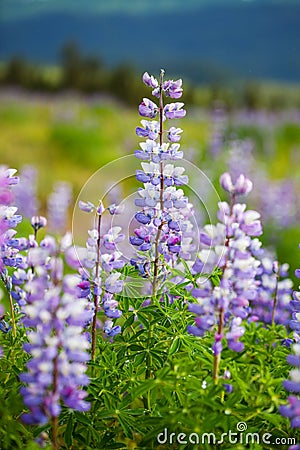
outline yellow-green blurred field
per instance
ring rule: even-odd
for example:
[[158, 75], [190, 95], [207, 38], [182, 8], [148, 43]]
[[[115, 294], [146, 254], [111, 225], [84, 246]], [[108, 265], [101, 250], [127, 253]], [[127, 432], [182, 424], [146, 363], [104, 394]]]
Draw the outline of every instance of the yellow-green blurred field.
[[[21, 170], [24, 165], [34, 165], [38, 171], [38, 193], [41, 207], [39, 213], [45, 213], [47, 196], [56, 181], [67, 181], [72, 184], [74, 201], [89, 178], [100, 168], [119, 157], [133, 154], [140, 140], [135, 134], [135, 129], [141, 120], [136, 109], [131, 109], [106, 96], [82, 96], [69, 93], [53, 95], [28, 94], [21, 91], [0, 91], [0, 163]], [[228, 156], [230, 152], [230, 140], [251, 139], [253, 143], [253, 160], [255, 171], [262, 171], [276, 183], [289, 179], [297, 186], [298, 196], [293, 205], [295, 217], [288, 226], [274, 228], [273, 223], [265, 223], [264, 244], [275, 245], [279, 258], [290, 263], [293, 269], [299, 266], [297, 245], [300, 241], [300, 228], [297, 221], [300, 216], [300, 127], [299, 111], [270, 112], [256, 111], [246, 115], [242, 111], [227, 113], [224, 145], [217, 157], [211, 155], [210, 148], [215, 126], [212, 111], [187, 106], [187, 116], [175, 124], [184, 130], [181, 141], [181, 145], [186, 159], [191, 161], [203, 170], [218, 189], [218, 178], [221, 173], [228, 169]], [[137, 159], [131, 159], [130, 163], [133, 167], [118, 166], [119, 173], [113, 173], [114, 177], [122, 178], [122, 173], [132, 173], [141, 166]], [[258, 187], [254, 185], [254, 193], [256, 197], [262, 197], [266, 194]], [[280, 204], [269, 205], [269, 209], [276, 208], [280, 210]], [[274, 202], [287, 202], [284, 197]], [[251, 197], [249, 206], [257, 208], [256, 204], [251, 205]], [[99, 191], [99, 198], [104, 194]]]
[[[80, 190], [83, 184], [97, 169], [115, 158], [134, 153], [139, 141], [135, 134], [135, 129], [140, 120], [137, 110], [127, 108], [105, 97], [84, 97], [68, 94], [53, 96], [25, 94], [17, 91], [11, 92], [0, 92], [0, 154], [1, 162], [19, 169], [25, 164], [34, 164], [39, 172], [39, 192], [43, 199], [55, 180], [64, 180], [72, 182], [75, 192]], [[252, 138], [255, 144], [257, 162], [266, 166], [271, 177], [281, 178], [292, 174], [295, 178], [300, 178], [300, 123], [284, 121], [275, 126], [258, 125], [251, 123], [246, 124], [235, 123], [234, 116], [228, 120], [232, 138]], [[200, 164], [206, 160], [205, 167], [209, 165], [207, 150], [213, 129], [210, 113], [202, 110], [189, 109], [187, 104], [187, 116], [178, 124], [183, 128], [182, 147], [185, 151], [187, 159], [192, 150], [194, 162]], [[216, 161], [211, 161], [211, 167], [218, 165], [219, 171], [222, 171], [222, 156]]]

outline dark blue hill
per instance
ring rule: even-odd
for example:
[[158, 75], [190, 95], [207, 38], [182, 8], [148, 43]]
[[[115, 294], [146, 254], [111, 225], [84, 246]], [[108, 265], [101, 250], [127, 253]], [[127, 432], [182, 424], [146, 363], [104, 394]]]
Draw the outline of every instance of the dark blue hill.
[[206, 79], [250, 77], [288, 81], [300, 81], [300, 3], [270, 4], [257, 2], [232, 6], [218, 5], [209, 6], [183, 12], [177, 11], [143, 14], [114, 13], [96, 14], [53, 13], [33, 16], [29, 18], [0, 21], [0, 60], [6, 60], [16, 53], [33, 61], [48, 63], [57, 62], [62, 45], [67, 41], [73, 40], [78, 43], [83, 52], [100, 56], [108, 64], [118, 64], [125, 61], [133, 64], [140, 70], [158, 70], [162, 66], [175, 73], [200, 81]]

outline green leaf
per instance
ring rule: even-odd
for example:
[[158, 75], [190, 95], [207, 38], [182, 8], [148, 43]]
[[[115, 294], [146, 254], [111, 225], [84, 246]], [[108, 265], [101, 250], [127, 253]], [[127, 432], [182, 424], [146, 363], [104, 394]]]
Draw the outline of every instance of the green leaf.
[[125, 418], [120, 414], [119, 416], [118, 414], [118, 419], [124, 432], [125, 436], [131, 439], [133, 438], [132, 430], [131, 430], [130, 426]]
[[177, 336], [173, 341], [172, 345], [170, 347], [168, 354], [170, 356], [177, 352], [179, 348], [181, 343], [179, 338]]
[[135, 356], [134, 362], [134, 366], [138, 366], [141, 365], [144, 360], [145, 360], [146, 356], [146, 352], [144, 351], [140, 353]]
[[70, 447], [72, 444], [72, 438], [74, 425], [73, 414], [71, 413], [68, 420], [64, 436], [64, 440], [67, 447]]
[[74, 414], [76, 418], [77, 422], [87, 425], [91, 426], [91, 419], [85, 416], [83, 413], [75, 412]]
[[132, 325], [134, 321], [134, 316], [132, 313], [125, 321], [123, 325], [122, 324], [122, 329], [124, 330]]
[[135, 344], [131, 344], [128, 348], [133, 351], [135, 352], [144, 351], [144, 347], [140, 345]]
[[152, 380], [146, 380], [139, 386], [138, 386], [131, 391], [131, 395], [132, 399], [138, 398], [142, 396], [146, 393], [155, 385], [155, 381], [151, 379]]
[[105, 449], [109, 450], [112, 449], [120, 449], [124, 448], [123, 449], [127, 448], [127, 445], [123, 443], [119, 443], [118, 442], [108, 445], [106, 445]]
[[145, 328], [148, 329], [149, 325], [149, 321], [146, 315], [142, 314], [139, 311], [137, 314], [138, 319]]
[[124, 296], [122, 299], [122, 309], [123, 313], [126, 312], [128, 312], [129, 308], [129, 300], [127, 296]]

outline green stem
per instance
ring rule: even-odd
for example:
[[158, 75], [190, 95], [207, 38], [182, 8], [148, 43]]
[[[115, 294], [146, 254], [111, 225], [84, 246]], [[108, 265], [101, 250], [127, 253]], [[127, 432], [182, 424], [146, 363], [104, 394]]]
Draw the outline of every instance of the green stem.
[[[152, 293], [153, 297], [155, 296], [157, 291], [159, 262], [159, 249], [158, 251], [159, 242], [162, 230], [163, 222], [159, 226], [157, 232], [154, 245], [155, 245], [154, 266], [153, 278], [152, 287]], [[159, 97], [159, 145], [162, 146], [163, 142], [163, 111], [164, 107], [163, 102], [163, 91], [162, 87], [163, 83], [164, 70], [162, 69], [161, 71], [159, 89], [160, 94]], [[164, 169], [164, 165], [162, 160], [160, 163], [160, 210], [162, 214], [164, 206], [164, 201], [163, 197], [164, 193], [164, 174], [163, 176]]]
[[278, 291], [279, 273], [279, 266], [276, 272], [276, 282], [274, 294], [274, 299], [273, 304], [272, 315], [271, 322], [273, 328], [275, 324], [275, 317], [276, 309], [278, 301]]
[[[221, 358], [221, 353], [219, 353], [214, 356], [213, 376], [213, 380], [214, 384], [217, 384], [218, 380], [219, 367]], [[225, 309], [221, 308], [219, 314], [218, 333], [219, 336], [222, 336], [224, 327], [224, 310]]]
[[[93, 297], [94, 301], [94, 313], [92, 323], [92, 333], [91, 342], [92, 340], [91, 349], [91, 358], [93, 362], [95, 361], [96, 349], [96, 342], [97, 328], [96, 330], [97, 322], [97, 315], [99, 304], [99, 297], [98, 293], [94, 291]], [[95, 272], [95, 286], [93, 287], [97, 288], [98, 286], [99, 269], [100, 263], [100, 247], [101, 243], [100, 239], [101, 223], [101, 214], [99, 214], [98, 219], [97, 230], [98, 234], [97, 243], [97, 256]]]
[[16, 338], [16, 323], [15, 318], [14, 307], [12, 297], [10, 292], [8, 293], [9, 297], [9, 301], [11, 314], [12, 332], [13, 337]]
[[59, 450], [58, 439], [58, 417], [56, 416], [52, 416], [52, 446], [53, 450]]

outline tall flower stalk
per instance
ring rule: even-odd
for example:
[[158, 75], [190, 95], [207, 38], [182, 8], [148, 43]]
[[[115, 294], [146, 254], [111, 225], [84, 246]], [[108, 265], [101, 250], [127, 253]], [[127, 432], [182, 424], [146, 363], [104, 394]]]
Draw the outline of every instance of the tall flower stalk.
[[16, 323], [14, 306], [11, 291], [11, 280], [6, 267], [16, 267], [20, 259], [18, 256], [19, 250], [8, 245], [9, 240], [14, 236], [16, 232], [14, 229], [23, 218], [17, 214], [17, 208], [13, 206], [14, 196], [13, 187], [19, 183], [19, 178], [15, 175], [17, 171], [14, 169], [9, 169], [4, 166], [0, 166], [0, 272], [2, 281], [8, 293], [10, 309], [12, 329], [12, 333], [14, 338], [16, 337]]
[[[83, 211], [88, 213], [95, 212], [94, 227], [88, 232], [89, 236], [86, 243], [86, 248], [77, 249], [77, 261], [73, 259], [72, 265], [78, 266], [81, 276], [81, 281], [79, 285], [82, 297], [89, 298], [93, 303], [93, 314], [91, 328], [91, 359], [94, 361], [96, 357], [96, 347], [97, 333], [98, 313], [100, 309], [100, 302], [107, 319], [103, 327], [106, 336], [112, 337], [121, 332], [120, 325], [114, 325], [113, 320], [118, 318], [123, 314], [118, 308], [118, 303], [114, 296], [123, 290], [123, 282], [119, 270], [125, 265], [120, 253], [117, 249], [117, 244], [123, 240], [124, 236], [121, 232], [121, 228], [117, 226], [109, 228], [105, 233], [102, 229], [102, 216], [106, 211], [111, 215], [117, 214], [122, 210], [115, 205], [110, 205], [105, 209], [101, 201], [97, 207], [90, 202], [79, 201], [79, 208]], [[70, 254], [67, 257], [69, 261], [73, 258]]]
[[[216, 225], [206, 225], [199, 235], [202, 248], [192, 269], [193, 274], [199, 274], [197, 285], [188, 287], [198, 302], [189, 304], [189, 310], [196, 315], [195, 324], [188, 326], [188, 332], [197, 336], [202, 336], [208, 331], [216, 330], [213, 348], [214, 361], [213, 370], [213, 379], [216, 384], [218, 380], [219, 368], [224, 339], [231, 350], [239, 352], [243, 350], [244, 346], [239, 340], [243, 335], [245, 330], [241, 322], [249, 315], [251, 300], [255, 298], [257, 291], [257, 283], [255, 279], [260, 262], [252, 255], [252, 246], [258, 246], [257, 238], [262, 232], [259, 215], [256, 211], [246, 210], [246, 205], [236, 202], [237, 197], [249, 194], [252, 189], [252, 182], [241, 174], [234, 184], [229, 174], [225, 173], [221, 176], [220, 181], [222, 188], [230, 195], [230, 202], [219, 202], [218, 218], [220, 222]], [[213, 273], [216, 269], [220, 282], [215, 286], [209, 278], [201, 277], [202, 273]]]
[[[280, 412], [283, 416], [288, 417], [293, 428], [300, 428], [300, 352], [300, 344], [299, 341], [293, 344], [293, 354], [287, 355], [287, 362], [294, 367], [290, 372], [290, 379], [284, 381], [283, 384], [286, 390], [292, 393], [288, 398], [288, 405], [282, 405], [280, 408]], [[293, 292], [293, 298], [290, 304], [292, 315], [289, 325], [296, 333], [300, 333], [300, 290]], [[300, 279], [300, 269], [297, 269], [295, 273], [296, 277]]]
[[144, 98], [139, 107], [140, 115], [152, 120], [141, 120], [142, 127], [137, 127], [136, 132], [139, 137], [146, 138], [146, 142], [140, 143], [141, 149], [135, 151], [135, 156], [142, 161], [142, 170], [137, 170], [136, 174], [137, 180], [143, 183], [144, 187], [138, 190], [139, 197], [135, 201], [136, 206], [143, 208], [135, 216], [136, 221], [141, 225], [134, 229], [134, 235], [130, 237], [130, 243], [137, 248], [137, 257], [132, 259], [132, 264], [140, 271], [142, 276], [148, 277], [151, 282], [151, 292], [154, 300], [157, 296], [160, 288], [168, 273], [168, 267], [172, 267], [178, 261], [178, 257], [183, 257], [182, 244], [186, 226], [184, 222], [187, 216], [186, 212], [191, 207], [182, 189], [176, 188], [187, 183], [189, 178], [184, 174], [184, 168], [175, 166], [168, 161], [175, 161], [183, 157], [179, 142], [182, 129], [171, 126], [168, 130], [163, 127], [167, 119], [175, 119], [185, 117], [186, 111], [182, 108], [185, 104], [177, 102], [164, 105], [164, 97], [170, 97], [178, 100], [182, 95], [182, 80], [173, 81], [173, 80], [164, 81], [164, 71], [162, 70], [158, 80], [146, 72], [143, 76], [143, 82], [152, 89], [152, 95], [158, 99], [158, 105], [148, 98]]
[[90, 405], [84, 400], [88, 393], [81, 388], [89, 383], [89, 379], [85, 373], [87, 368], [86, 363], [90, 358], [88, 351], [90, 346], [87, 335], [84, 331], [85, 326], [91, 319], [91, 313], [86, 299], [80, 298], [79, 279], [78, 275], [64, 275], [63, 261], [59, 254], [59, 250], [52, 240], [49, 246], [29, 249], [28, 258], [34, 267], [36, 275], [26, 285], [27, 301], [22, 310], [24, 315], [23, 323], [27, 330], [28, 343], [24, 344], [24, 350], [30, 354], [31, 358], [27, 364], [27, 371], [20, 375], [21, 381], [25, 384], [20, 390], [29, 412], [23, 414], [22, 419], [26, 424], [43, 424], [48, 422], [52, 423], [52, 442], [53, 450], [59, 450], [58, 435], [58, 417], [60, 413], [62, 403], [72, 409], [80, 411], [87, 411]]

